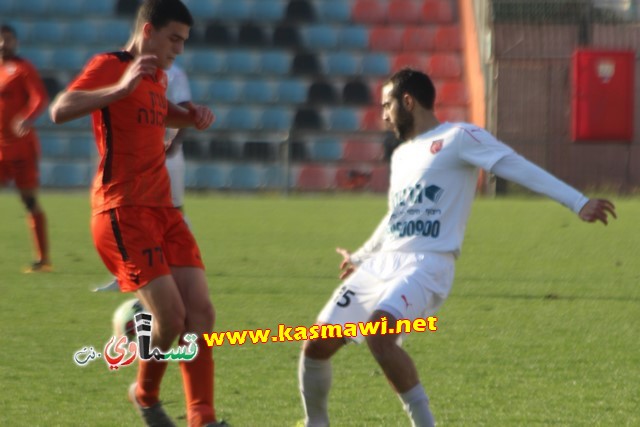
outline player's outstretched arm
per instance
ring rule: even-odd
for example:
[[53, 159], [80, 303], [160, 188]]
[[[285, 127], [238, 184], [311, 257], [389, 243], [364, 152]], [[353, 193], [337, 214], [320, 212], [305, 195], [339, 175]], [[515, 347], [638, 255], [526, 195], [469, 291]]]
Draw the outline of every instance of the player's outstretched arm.
[[141, 81], [144, 75], [155, 75], [157, 68], [157, 58], [153, 55], [144, 55], [136, 57], [116, 84], [94, 90], [66, 90], [60, 93], [54, 100], [50, 108], [50, 116], [52, 121], [57, 124], [73, 120], [91, 113], [104, 107], [132, 93]]
[[581, 219], [587, 222], [594, 222], [599, 221], [607, 225], [608, 223], [608, 217], [610, 214], [613, 218], [617, 218], [614, 205], [611, 201], [604, 199], [590, 199], [582, 208], [578, 214]]

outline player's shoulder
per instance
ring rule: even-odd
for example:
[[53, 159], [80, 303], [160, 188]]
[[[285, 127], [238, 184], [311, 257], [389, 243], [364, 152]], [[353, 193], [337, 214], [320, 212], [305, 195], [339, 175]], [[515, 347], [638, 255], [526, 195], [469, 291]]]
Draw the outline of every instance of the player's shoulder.
[[116, 67], [121, 66], [125, 66], [135, 58], [128, 52], [124, 51], [111, 51], [109, 52], [101, 52], [94, 55], [89, 59], [88, 64], [99, 65], [112, 66]]
[[34, 65], [27, 59], [21, 56], [15, 56], [12, 58], [12, 62], [17, 69], [23, 70], [29, 72], [36, 72], [36, 69]]
[[457, 122], [455, 123], [451, 123], [451, 129], [457, 137], [467, 137], [479, 141], [489, 139], [496, 139], [490, 132], [483, 128], [474, 124], [465, 122]]

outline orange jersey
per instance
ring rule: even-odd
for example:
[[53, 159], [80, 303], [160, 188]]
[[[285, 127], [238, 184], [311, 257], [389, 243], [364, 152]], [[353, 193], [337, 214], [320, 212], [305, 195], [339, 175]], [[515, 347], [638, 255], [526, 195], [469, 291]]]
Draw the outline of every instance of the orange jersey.
[[[92, 188], [92, 207], [94, 214], [123, 206], [172, 207], [169, 176], [165, 164], [164, 135], [168, 103], [165, 95], [167, 83], [166, 74], [159, 69], [154, 77], [144, 77], [133, 93], [92, 113], [93, 129], [99, 154], [101, 158]], [[89, 62], [81, 73], [69, 86], [68, 91], [91, 91], [116, 84], [134, 58], [127, 52], [122, 51], [95, 55]]]
[[33, 130], [21, 138], [14, 135], [13, 124], [16, 119], [35, 120], [45, 107], [48, 101], [48, 97], [43, 83], [33, 65], [21, 58], [15, 57], [0, 63], [0, 147], [19, 142], [31, 142], [35, 137]]

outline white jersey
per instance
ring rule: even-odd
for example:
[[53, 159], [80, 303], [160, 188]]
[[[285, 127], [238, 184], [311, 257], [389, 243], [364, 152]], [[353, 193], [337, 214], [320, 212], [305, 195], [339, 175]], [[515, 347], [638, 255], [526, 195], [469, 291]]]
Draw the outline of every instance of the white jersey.
[[[192, 97], [188, 80], [184, 71], [174, 63], [169, 69], [165, 70], [167, 77], [167, 87], [166, 94], [167, 100], [175, 104], [191, 101]], [[165, 134], [165, 146], [168, 146], [178, 133], [178, 129], [171, 128], [167, 128]]]
[[389, 212], [368, 243], [351, 257], [355, 263], [361, 262], [361, 258], [375, 251], [424, 252], [445, 252], [459, 254], [476, 188], [479, 168], [490, 169], [498, 160], [514, 152], [511, 148], [498, 141], [489, 133], [483, 129], [467, 123], [445, 123], [397, 147], [392, 156], [389, 195]]
[[448, 252], [459, 253], [476, 188], [479, 168], [490, 169], [498, 160], [514, 151], [483, 129], [466, 123], [444, 123], [432, 130], [398, 147], [392, 157], [389, 196], [390, 215], [386, 237], [380, 250], [387, 251], [416, 252]]
[[357, 265], [375, 252], [447, 252], [459, 256], [467, 221], [475, 193], [479, 168], [490, 170], [499, 176], [510, 180], [551, 198], [578, 213], [589, 200], [583, 194], [522, 157], [482, 128], [466, 123], [445, 123], [397, 147], [391, 159], [391, 171], [389, 195], [389, 211], [372, 236], [358, 251], [351, 255], [350, 261]]

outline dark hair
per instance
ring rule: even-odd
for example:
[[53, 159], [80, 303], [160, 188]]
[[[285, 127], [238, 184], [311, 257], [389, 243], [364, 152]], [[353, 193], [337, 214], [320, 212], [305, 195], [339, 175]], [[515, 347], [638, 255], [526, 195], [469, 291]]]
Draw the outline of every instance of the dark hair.
[[6, 24], [2, 24], [0, 27], [0, 32], [6, 32], [10, 33], [15, 37], [17, 37], [16, 30], [11, 26]]
[[433, 109], [434, 105], [436, 92], [432, 81], [425, 73], [409, 68], [403, 68], [388, 78], [385, 84], [391, 83], [394, 86], [391, 92], [391, 96], [400, 102], [402, 95], [406, 93], [414, 97], [421, 106], [429, 110]]
[[143, 23], [148, 22], [152, 24], [157, 29], [167, 26], [170, 22], [174, 21], [182, 23], [191, 27], [194, 23], [193, 18], [187, 7], [179, 0], [144, 0], [138, 10], [136, 22], [136, 28], [140, 28]]

